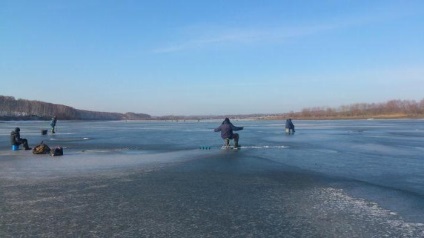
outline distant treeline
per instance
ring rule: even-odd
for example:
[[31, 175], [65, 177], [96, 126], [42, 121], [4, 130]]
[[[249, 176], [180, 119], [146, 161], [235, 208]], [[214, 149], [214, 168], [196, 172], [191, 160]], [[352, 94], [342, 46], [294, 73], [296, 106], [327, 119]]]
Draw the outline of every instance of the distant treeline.
[[297, 119], [352, 119], [385, 118], [424, 118], [424, 98], [419, 102], [412, 100], [392, 100], [382, 103], [360, 103], [341, 106], [337, 108], [321, 107], [306, 108], [298, 112], [294, 112], [274, 114], [224, 115], [192, 116], [176, 116], [172, 115], [156, 117], [151, 117], [150, 115], [141, 113], [116, 113], [79, 110], [68, 106], [43, 102], [20, 99], [16, 100], [14, 97], [4, 96], [0, 96], [0, 120], [49, 120], [54, 114], [61, 120], [164, 120], [173, 120], [177, 121], [190, 120], [217, 119], [223, 119], [225, 116], [233, 119], [252, 119], [279, 120], [288, 118]]
[[6, 96], [0, 96], [0, 120], [46, 120], [55, 115], [61, 120], [137, 120], [150, 119], [151, 115], [140, 113], [120, 113], [100, 112], [84, 110], [79, 110], [68, 106], [37, 101], [21, 99], [16, 100], [14, 97]]
[[347, 119], [380, 118], [424, 118], [424, 98], [419, 102], [412, 100], [392, 100], [382, 103], [360, 103], [341, 106], [337, 108], [320, 107], [306, 108], [299, 112], [293, 112], [270, 116], [273, 119], [291, 118], [300, 119]]
[[321, 107], [306, 108], [298, 112], [268, 114], [220, 115], [196, 116], [177, 116], [171, 115], [158, 117], [154, 117], [153, 119], [160, 120], [170, 120], [177, 121], [192, 120], [215, 119], [223, 119], [224, 117], [228, 117], [232, 119], [248, 119], [271, 120], [284, 120], [290, 118], [294, 119], [315, 120], [349, 119], [367, 119], [371, 118], [382, 119], [409, 118], [424, 118], [424, 99], [419, 102], [412, 100], [392, 100], [382, 103], [359, 103], [341, 106], [337, 108]]

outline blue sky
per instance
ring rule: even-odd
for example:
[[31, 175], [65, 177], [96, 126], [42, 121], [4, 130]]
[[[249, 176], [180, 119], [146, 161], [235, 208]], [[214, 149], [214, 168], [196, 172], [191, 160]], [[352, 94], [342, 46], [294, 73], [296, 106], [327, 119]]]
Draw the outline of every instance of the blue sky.
[[67, 105], [80, 109], [114, 112], [136, 112], [154, 115], [191, 115], [269, 113], [282, 113], [312, 107], [335, 107], [355, 103], [378, 103], [393, 99], [418, 100], [424, 99], [424, 1], [390, 0], [252, 1], [245, 0], [225, 1], [218, 0], [210, 1], [188, 0], [181, 1], [91, 0], [66, 0], [38, 1], [2, 0], [0, 4], [0, 95]]

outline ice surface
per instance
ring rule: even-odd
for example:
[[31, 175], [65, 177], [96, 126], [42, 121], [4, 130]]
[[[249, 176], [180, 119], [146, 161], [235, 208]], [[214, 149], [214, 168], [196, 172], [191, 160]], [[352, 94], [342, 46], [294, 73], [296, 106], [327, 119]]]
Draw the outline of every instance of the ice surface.
[[[294, 121], [297, 132], [293, 135], [284, 135], [284, 122], [272, 121], [232, 121], [237, 126], [244, 126], [244, 130], [239, 132], [242, 149], [235, 151], [221, 150], [222, 138], [212, 130], [221, 122], [102, 122], [58, 121], [57, 134], [41, 135], [40, 130], [48, 127], [48, 122], [0, 122], [0, 194], [2, 216], [0, 220], [0, 236], [23, 236], [28, 235], [52, 237], [66, 236], [163, 236], [196, 237], [205, 236], [232, 237], [273, 237], [284, 235], [290, 237], [422, 237], [424, 218], [424, 166], [422, 153], [424, 149], [424, 126], [421, 120], [358, 120], [336, 121]], [[20, 126], [22, 137], [27, 138], [31, 146], [43, 141], [51, 147], [64, 146], [64, 156], [34, 155], [29, 150], [10, 151], [9, 134], [16, 126]], [[202, 145], [211, 150], [201, 150]]]

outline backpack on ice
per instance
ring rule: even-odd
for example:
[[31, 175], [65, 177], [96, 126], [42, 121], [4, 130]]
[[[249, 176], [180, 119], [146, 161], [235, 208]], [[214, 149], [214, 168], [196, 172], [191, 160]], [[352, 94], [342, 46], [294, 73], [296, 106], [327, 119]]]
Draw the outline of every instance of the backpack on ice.
[[32, 151], [34, 155], [35, 154], [46, 154], [50, 153], [51, 149], [45, 144], [42, 141], [40, 144], [35, 146]]
[[53, 156], [62, 156], [63, 154], [63, 148], [61, 147], [57, 147], [53, 149], [52, 149], [50, 153], [52, 157]]

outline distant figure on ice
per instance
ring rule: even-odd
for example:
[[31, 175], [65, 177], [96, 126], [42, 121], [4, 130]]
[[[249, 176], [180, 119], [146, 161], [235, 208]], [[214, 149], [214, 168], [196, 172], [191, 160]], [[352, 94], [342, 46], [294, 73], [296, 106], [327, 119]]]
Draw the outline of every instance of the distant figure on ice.
[[55, 128], [57, 120], [57, 118], [55, 115], [52, 119], [50, 124], [52, 128], [51, 131], [53, 133], [55, 133]]
[[287, 119], [286, 122], [285, 126], [285, 130], [286, 134], [294, 134], [295, 132], [295, 128], [294, 124], [293, 124], [291, 119]]
[[235, 133], [232, 132], [234, 131], [243, 130], [243, 127], [237, 127], [232, 124], [229, 119], [230, 118], [225, 118], [225, 119], [222, 123], [218, 128], [214, 129], [215, 132], [221, 132], [221, 138], [224, 139], [225, 143], [225, 146], [229, 146], [230, 144], [230, 140], [233, 139], [234, 139], [234, 147], [237, 148], [239, 147], [238, 143], [239, 139], [239, 134]]
[[26, 150], [30, 150], [32, 149], [28, 146], [28, 142], [27, 139], [23, 138], [20, 137], [20, 128], [18, 127], [17, 126], [13, 132], [12, 130], [10, 137], [11, 141], [11, 145], [15, 145], [19, 146], [19, 145], [23, 144], [24, 149]]

